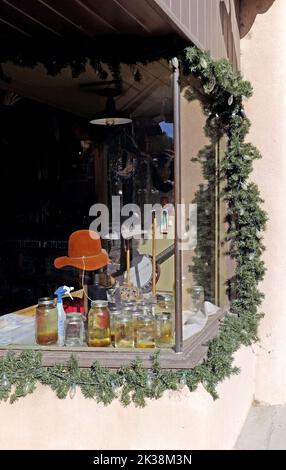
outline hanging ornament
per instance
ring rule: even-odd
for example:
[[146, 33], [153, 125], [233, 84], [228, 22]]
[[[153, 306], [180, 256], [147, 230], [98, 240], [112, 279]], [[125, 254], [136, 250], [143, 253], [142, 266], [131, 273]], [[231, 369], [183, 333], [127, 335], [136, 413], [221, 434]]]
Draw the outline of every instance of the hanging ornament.
[[234, 98], [233, 95], [229, 95], [231, 96], [228, 98], [228, 104], [230, 107], [233, 103]]

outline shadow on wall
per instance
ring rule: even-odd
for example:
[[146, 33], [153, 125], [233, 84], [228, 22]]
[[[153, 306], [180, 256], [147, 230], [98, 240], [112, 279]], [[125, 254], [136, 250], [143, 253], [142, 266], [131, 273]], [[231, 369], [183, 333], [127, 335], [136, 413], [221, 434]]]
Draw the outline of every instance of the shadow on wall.
[[250, 30], [256, 18], [257, 14], [261, 14], [266, 13], [273, 4], [275, 0], [240, 0], [240, 19], [239, 23], [240, 29], [240, 37], [243, 38]]

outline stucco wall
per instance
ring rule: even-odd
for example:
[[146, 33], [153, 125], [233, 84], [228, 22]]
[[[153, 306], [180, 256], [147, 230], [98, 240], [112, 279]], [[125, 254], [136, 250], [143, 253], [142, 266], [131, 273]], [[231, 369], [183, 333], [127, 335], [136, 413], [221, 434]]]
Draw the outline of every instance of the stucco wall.
[[[242, 53], [241, 61], [243, 75], [252, 82], [254, 89], [254, 94], [247, 104], [246, 108], [247, 114], [253, 123], [250, 134], [251, 141], [255, 143], [263, 154], [263, 159], [256, 162], [253, 178], [259, 185], [269, 218], [268, 226], [265, 238], [266, 251], [264, 257], [268, 271], [261, 287], [266, 296], [262, 307], [265, 314], [260, 330], [261, 343], [258, 349], [258, 357], [256, 375], [256, 400], [272, 404], [279, 404], [286, 403], [286, 309], [285, 296], [286, 274], [286, 213], [285, 209], [286, 195], [286, 25], [286, 0], [276, 0], [272, 2], [260, 0], [260, 5], [273, 3], [268, 11], [257, 16], [249, 32], [242, 41], [241, 45]], [[248, 2], [249, 15], [257, 2]]]
[[189, 393], [186, 387], [181, 393], [166, 393], [162, 399], [149, 402], [147, 408], [139, 409], [132, 406], [124, 408], [117, 401], [106, 407], [97, 404], [93, 401], [84, 399], [78, 390], [74, 399], [58, 400], [49, 388], [42, 386], [32, 395], [20, 400], [13, 405], [0, 403], [0, 449], [149, 449], [231, 449], [243, 424], [253, 397], [254, 387], [254, 371], [255, 357], [251, 348], [243, 348], [236, 354], [236, 364], [241, 367], [241, 374], [230, 379], [221, 384], [218, 389], [221, 399], [214, 402], [208, 393], [201, 387], [195, 393]]

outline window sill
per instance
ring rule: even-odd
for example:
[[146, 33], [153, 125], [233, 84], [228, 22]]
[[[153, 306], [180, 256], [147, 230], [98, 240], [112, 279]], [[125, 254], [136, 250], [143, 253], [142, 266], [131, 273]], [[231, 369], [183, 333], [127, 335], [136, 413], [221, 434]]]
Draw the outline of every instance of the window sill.
[[[25, 350], [41, 351], [42, 356], [43, 365], [50, 366], [56, 363], [65, 363], [69, 358], [72, 353], [76, 356], [80, 367], [87, 368], [91, 366], [93, 362], [97, 361], [103, 366], [115, 369], [127, 365], [136, 358], [140, 358], [145, 368], [150, 368], [152, 365], [152, 355], [157, 349], [134, 350], [126, 349], [81, 347], [69, 348], [54, 346], [31, 346], [10, 345], [5, 347], [0, 347], [0, 357], [4, 356], [8, 351], [13, 351], [19, 353]], [[202, 362], [202, 360], [206, 357], [208, 348], [208, 342], [218, 334], [220, 321], [225, 315], [225, 311], [221, 310], [217, 314], [210, 317], [204, 329], [200, 332], [184, 341], [182, 353], [177, 353], [172, 349], [160, 349], [161, 353], [160, 358], [161, 367], [168, 369], [184, 369], [191, 368]]]

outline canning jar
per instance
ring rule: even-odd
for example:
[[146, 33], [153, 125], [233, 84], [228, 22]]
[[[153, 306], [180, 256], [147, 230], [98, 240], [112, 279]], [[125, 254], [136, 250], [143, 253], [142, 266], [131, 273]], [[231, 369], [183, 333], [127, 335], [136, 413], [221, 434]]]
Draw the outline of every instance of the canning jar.
[[115, 343], [115, 328], [116, 320], [121, 313], [122, 313], [121, 309], [117, 306], [113, 305], [115, 306], [109, 307], [110, 315], [110, 327], [111, 341], [114, 346]]
[[74, 312], [67, 314], [66, 318], [65, 327], [65, 346], [82, 346], [84, 341], [84, 324], [83, 315], [80, 313]]
[[92, 301], [88, 316], [88, 346], [97, 347], [105, 347], [111, 345], [110, 324], [110, 316], [107, 301], [98, 300], [96, 301]]
[[169, 312], [174, 313], [175, 307], [174, 301], [174, 297], [173, 293], [169, 292], [161, 292], [157, 294], [157, 300], [156, 313], [165, 312]]
[[190, 289], [191, 299], [191, 311], [195, 313], [203, 310], [204, 300], [204, 290], [202, 286], [194, 286]]
[[159, 347], [171, 347], [173, 344], [173, 329], [172, 314], [168, 312], [163, 312], [156, 315], [156, 346]]
[[43, 297], [38, 300], [38, 305], [36, 309], [36, 319], [35, 323], [36, 331], [36, 343], [40, 345], [47, 345], [56, 344], [58, 339], [58, 317], [56, 305], [56, 300], [52, 297]]
[[134, 348], [134, 327], [132, 315], [129, 311], [125, 311], [121, 313], [123, 314], [117, 316], [115, 322], [115, 348]]
[[155, 318], [149, 315], [143, 315], [137, 319], [136, 343], [136, 348], [155, 348]]

